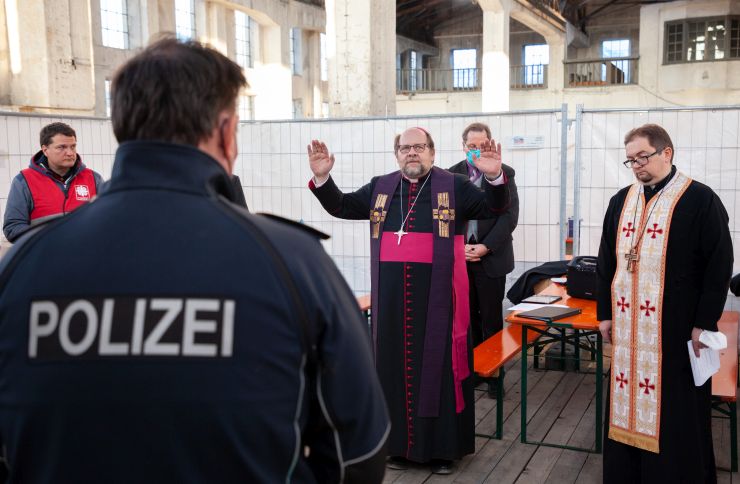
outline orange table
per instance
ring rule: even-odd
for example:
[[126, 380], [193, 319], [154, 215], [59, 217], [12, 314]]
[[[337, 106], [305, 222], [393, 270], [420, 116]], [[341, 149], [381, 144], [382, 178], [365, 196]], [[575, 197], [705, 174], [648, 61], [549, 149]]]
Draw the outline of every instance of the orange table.
[[[600, 453], [602, 445], [603, 357], [602, 338], [598, 328], [598, 322], [596, 316], [596, 301], [574, 298], [568, 296], [563, 286], [552, 284], [539, 294], [557, 295], [563, 298], [555, 303], [581, 309], [582, 313], [549, 323], [518, 317], [518, 312], [512, 313], [507, 319], [508, 323], [522, 325], [522, 355], [521, 362], [522, 366], [521, 417], [521, 442], [574, 450]], [[531, 441], [527, 440], [527, 414], [526, 409], [527, 389], [527, 354], [529, 346], [527, 332], [534, 331], [551, 338], [538, 341], [537, 345], [557, 340], [561, 341], [561, 358], [565, 359], [565, 344], [569, 339], [576, 348], [576, 361], [579, 369], [579, 354], [582, 347], [589, 350], [596, 359], [596, 399], [595, 412], [596, 416], [595, 435], [595, 448], [584, 448]], [[589, 338], [592, 334], [596, 336], [596, 343], [594, 348]], [[567, 329], [574, 330], [572, 335], [566, 335]], [[587, 346], [580, 344], [583, 337]]]

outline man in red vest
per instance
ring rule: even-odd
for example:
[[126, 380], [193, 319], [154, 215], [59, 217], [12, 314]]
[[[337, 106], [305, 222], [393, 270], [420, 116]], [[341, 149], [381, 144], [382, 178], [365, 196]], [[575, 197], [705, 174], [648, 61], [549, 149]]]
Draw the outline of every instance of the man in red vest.
[[29, 167], [21, 171], [12, 182], [7, 202], [2, 231], [11, 243], [31, 227], [47, 220], [64, 215], [78, 208], [95, 197], [102, 182], [102, 177], [97, 173], [85, 167], [76, 151], [77, 143], [75, 131], [68, 125], [57, 121], [44, 127], [40, 133], [41, 150], [32, 157]]

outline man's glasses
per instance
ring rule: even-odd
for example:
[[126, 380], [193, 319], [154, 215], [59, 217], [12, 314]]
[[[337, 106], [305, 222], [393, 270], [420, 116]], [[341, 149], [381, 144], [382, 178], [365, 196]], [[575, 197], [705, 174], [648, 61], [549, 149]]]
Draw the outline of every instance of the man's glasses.
[[397, 150], [402, 154], [408, 154], [413, 147], [414, 152], [418, 154], [424, 152], [427, 148], [428, 145], [425, 142], [420, 144], [408, 145], [400, 145]]
[[648, 155], [639, 156], [633, 159], [628, 159], [623, 162], [624, 166], [628, 168], [631, 168], [636, 165], [640, 167], [645, 166], [649, 162], [649, 158], [661, 152], [665, 149], [659, 149], [653, 153]]

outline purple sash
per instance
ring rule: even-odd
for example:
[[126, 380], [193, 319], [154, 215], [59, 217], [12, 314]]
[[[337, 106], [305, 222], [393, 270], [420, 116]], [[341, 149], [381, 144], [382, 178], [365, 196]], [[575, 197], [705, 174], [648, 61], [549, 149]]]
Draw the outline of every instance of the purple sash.
[[[453, 315], [452, 344], [452, 361], [456, 400], [456, 412], [461, 412], [464, 407], [461, 382], [470, 375], [467, 357], [467, 331], [469, 323], [468, 282], [465, 266], [463, 237], [455, 237], [455, 208], [454, 175], [444, 170], [432, 167], [431, 180], [433, 229], [432, 270], [430, 293], [427, 310], [426, 331], [422, 364], [418, 416], [423, 417], [437, 417], [439, 412], [441, 385], [445, 351], [449, 342], [448, 334], [451, 314]], [[373, 345], [377, 356], [377, 330], [380, 252], [385, 215], [402, 176], [399, 171], [380, 177], [376, 183], [371, 200], [371, 261], [371, 306]]]

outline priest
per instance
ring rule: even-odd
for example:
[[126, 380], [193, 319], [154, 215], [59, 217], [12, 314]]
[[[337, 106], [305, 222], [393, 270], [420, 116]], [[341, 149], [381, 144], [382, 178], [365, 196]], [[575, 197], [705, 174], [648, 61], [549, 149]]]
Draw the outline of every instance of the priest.
[[451, 474], [453, 462], [474, 451], [474, 408], [471, 372], [472, 356], [468, 333], [469, 320], [468, 283], [465, 263], [464, 238], [467, 220], [495, 217], [507, 207], [509, 195], [505, 175], [501, 167], [501, 146], [492, 140], [484, 143], [474, 163], [485, 177], [482, 190], [470, 182], [466, 176], [453, 174], [434, 166], [435, 151], [432, 136], [423, 128], [409, 128], [394, 140], [394, 151], [400, 170], [373, 179], [355, 192], [342, 194], [329, 174], [335, 159], [323, 142], [315, 140], [307, 147], [313, 177], [308, 186], [329, 214], [343, 219], [368, 220], [371, 251], [372, 336], [377, 369], [390, 411], [392, 426], [389, 442], [389, 468], [404, 469], [409, 462], [430, 463], [433, 473]]
[[716, 482], [710, 415], [711, 380], [698, 387], [693, 382], [688, 350], [699, 356], [703, 345], [698, 339], [703, 331], [715, 331], [725, 303], [733, 262], [733, 251], [728, 225], [728, 215], [720, 199], [709, 187], [690, 178], [673, 165], [675, 151], [668, 133], [658, 125], [648, 124], [632, 130], [625, 137], [626, 167], [632, 170], [637, 181], [618, 192], [610, 201], [604, 222], [598, 261], [598, 296], [597, 313], [604, 342], [612, 343], [612, 361], [604, 448], [603, 477], [605, 483], [692, 482]]

